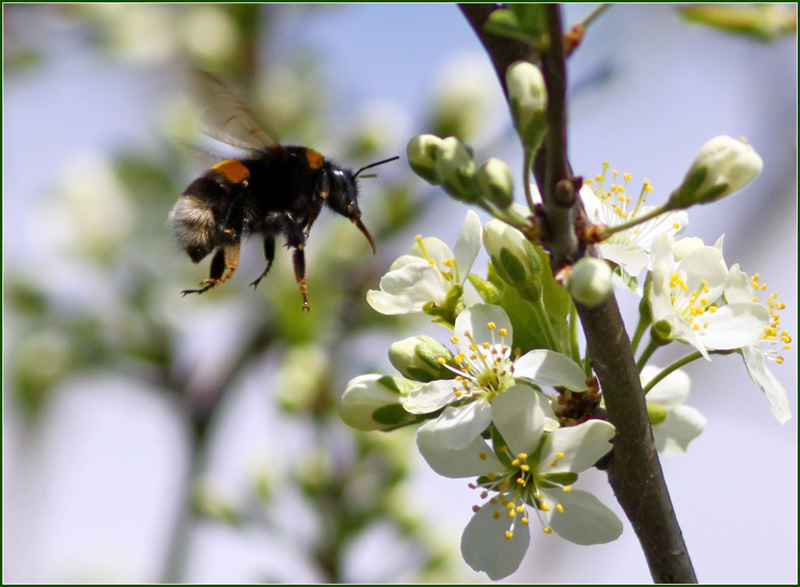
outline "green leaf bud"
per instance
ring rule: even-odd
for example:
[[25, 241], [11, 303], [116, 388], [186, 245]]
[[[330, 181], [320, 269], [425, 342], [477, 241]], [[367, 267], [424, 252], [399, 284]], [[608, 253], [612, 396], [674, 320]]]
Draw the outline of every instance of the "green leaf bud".
[[467, 202], [476, 202], [479, 198], [479, 193], [475, 182], [476, 166], [470, 149], [463, 143], [455, 137], [447, 137], [436, 145], [435, 162], [435, 172], [438, 180], [447, 192], [456, 199]]
[[488, 222], [484, 227], [483, 238], [484, 246], [490, 257], [493, 266], [502, 280], [514, 287], [523, 298], [531, 302], [536, 301], [542, 296], [542, 285], [539, 276], [542, 270], [542, 264], [541, 259], [534, 247], [519, 230], [499, 220], [495, 219]]
[[742, 141], [724, 135], [713, 138], [702, 147], [686, 175], [682, 184], [670, 197], [665, 207], [669, 209], [685, 208], [695, 204], [703, 204], [718, 200], [742, 188], [759, 175], [763, 167], [763, 161], [751, 146]]
[[577, 262], [566, 277], [564, 285], [575, 301], [588, 307], [594, 307], [606, 300], [612, 291], [612, 271], [608, 263], [603, 260], [592, 257], [584, 257]]
[[484, 197], [497, 207], [504, 210], [510, 206], [513, 202], [514, 197], [513, 190], [513, 179], [511, 171], [505, 162], [497, 158], [490, 158], [484, 162], [478, 167], [477, 174], [477, 181]]
[[542, 142], [546, 129], [547, 89], [540, 69], [528, 61], [516, 61], [509, 66], [506, 72], [506, 82], [509, 100], [516, 129], [520, 137], [530, 150], [536, 150]]
[[394, 343], [390, 346], [389, 353], [390, 362], [401, 374], [409, 379], [422, 382], [427, 382], [438, 379], [451, 379], [455, 374], [444, 366], [448, 364], [453, 365], [453, 357], [451, 352], [438, 341], [429, 336], [421, 335], [402, 340]]
[[412, 170], [418, 175], [430, 183], [435, 185], [439, 183], [435, 171], [435, 159], [437, 146], [441, 143], [442, 139], [434, 135], [428, 134], [413, 136], [407, 146], [407, 157]]
[[381, 376], [374, 373], [357, 377], [349, 381], [340, 402], [340, 416], [347, 425], [359, 430], [367, 431], [388, 429], [394, 426], [374, 419], [374, 413], [381, 408], [391, 405], [400, 405], [400, 398], [412, 389], [417, 388], [419, 384], [397, 376]]

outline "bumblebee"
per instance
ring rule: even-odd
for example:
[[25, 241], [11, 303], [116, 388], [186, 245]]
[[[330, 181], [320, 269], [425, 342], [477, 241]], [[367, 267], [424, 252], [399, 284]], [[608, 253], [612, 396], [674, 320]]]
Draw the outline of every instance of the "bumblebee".
[[262, 273], [251, 285], [255, 288], [269, 271], [274, 259], [276, 237], [283, 234], [287, 248], [293, 249], [294, 272], [302, 294], [304, 311], [309, 309], [304, 250], [311, 228], [324, 206], [351, 220], [367, 239], [375, 254], [375, 242], [362, 221], [358, 200], [357, 178], [366, 170], [400, 158], [394, 157], [367, 165], [354, 172], [327, 159], [317, 151], [306, 147], [279, 145], [256, 121], [248, 107], [220, 80], [208, 72], [196, 71], [193, 78], [196, 93], [205, 106], [201, 130], [210, 137], [248, 152], [250, 156], [225, 160], [212, 167], [191, 183], [178, 199], [169, 216], [174, 237], [195, 264], [213, 252], [209, 278], [200, 283], [200, 288], [183, 290], [181, 294], [202, 293], [230, 279], [238, 265], [242, 236], [262, 235], [266, 267]]

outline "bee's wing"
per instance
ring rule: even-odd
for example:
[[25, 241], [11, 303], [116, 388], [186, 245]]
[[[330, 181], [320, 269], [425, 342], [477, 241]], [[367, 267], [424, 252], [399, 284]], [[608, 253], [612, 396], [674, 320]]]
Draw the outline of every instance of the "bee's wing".
[[194, 93], [204, 108], [199, 129], [208, 136], [232, 146], [248, 150], [260, 151], [267, 147], [276, 146], [277, 142], [259, 125], [247, 104], [217, 77], [208, 72], [198, 69], [193, 71], [192, 80]]

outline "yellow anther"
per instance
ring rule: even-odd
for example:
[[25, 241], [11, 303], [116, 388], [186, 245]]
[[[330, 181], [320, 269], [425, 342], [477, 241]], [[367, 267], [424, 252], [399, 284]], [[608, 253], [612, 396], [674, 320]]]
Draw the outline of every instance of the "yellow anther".
[[490, 330], [495, 330], [497, 327], [495, 322], [490, 321], [490, 322], [487, 323], [487, 328]]
[[495, 481], [497, 477], [497, 474], [495, 473], [490, 473], [487, 475], [487, 479], [490, 481]]
[[540, 510], [547, 512], [551, 510], [550, 506], [547, 504], [543, 502], [542, 502], [539, 507]]
[[556, 454], [556, 458], [559, 459], [561, 459], [565, 458], [565, 454], [562, 452], [557, 452]]
[[516, 513], [513, 509], [507, 512], [507, 516], [512, 519], [516, 517]]
[[455, 260], [453, 259], [448, 259], [443, 262], [443, 264], [447, 267], [451, 267], [455, 266]]
[[500, 518], [502, 514], [498, 511], [494, 511], [492, 515], [493, 519], [495, 519], [495, 520]]
[[507, 540], [511, 540], [513, 537], [513, 531], [509, 530], [505, 531], [505, 537]]
[[437, 360], [437, 362], [441, 365], [445, 365], [447, 361], [446, 360], [446, 359], [442, 357], [438, 357]]
[[566, 486], [562, 488], [562, 490], [564, 493], [568, 493], [572, 491], [572, 487], [570, 486]]
[[550, 466], [553, 467], [554, 467], [558, 464], [557, 461], [558, 460], [554, 460], [550, 462]]
[[519, 505], [515, 508], [518, 513], [520, 513], [524, 512], [524, 505]]
[[547, 526], [546, 525], [543, 529], [544, 533], [549, 534], [551, 534], [553, 531], [551, 527]]
[[507, 329], [503, 328], [499, 328], [498, 332], [501, 337], [505, 337], [509, 334], [508, 333]]
[[487, 458], [487, 454], [483, 452], [479, 453], [479, 458], [482, 460], [486, 460]]
[[525, 525], [527, 525], [529, 524], [529, 520], [527, 517], [523, 517], [519, 520]]
[[454, 335], [450, 338], [450, 340], [454, 345], [459, 340], [458, 336]]
[[559, 513], [563, 513], [564, 511], [563, 505], [561, 504], [557, 504], [556, 507], [557, 512]]

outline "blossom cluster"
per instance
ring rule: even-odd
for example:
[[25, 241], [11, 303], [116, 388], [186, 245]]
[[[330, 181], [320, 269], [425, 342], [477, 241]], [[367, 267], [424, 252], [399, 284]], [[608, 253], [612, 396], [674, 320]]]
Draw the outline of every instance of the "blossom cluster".
[[[710, 246], [695, 238], [679, 238], [689, 224], [685, 207], [718, 199], [747, 183], [761, 168], [749, 145], [721, 136], [704, 147], [684, 181], [661, 208], [645, 204], [652, 187], [646, 180], [635, 203], [627, 194], [629, 175], [621, 177], [605, 163], [603, 172], [578, 191], [588, 226], [586, 240], [596, 244], [602, 258], [587, 257], [553, 275], [546, 251], [536, 243], [532, 209], [512, 205], [506, 197], [513, 188], [505, 166], [486, 163], [478, 174], [470, 151], [457, 141], [424, 135], [409, 143], [409, 162], [420, 175], [462, 201], [477, 204], [497, 217], [483, 226], [476, 212], [468, 211], [453, 249], [437, 238], [417, 237], [409, 254], [396, 259], [366, 302], [382, 314], [424, 314], [447, 330], [443, 340], [421, 335], [400, 340], [389, 347], [389, 358], [399, 375], [367, 374], [349, 381], [339, 407], [344, 422], [361, 430], [387, 430], [418, 424], [417, 447], [433, 471], [445, 477], [470, 479], [479, 501], [462, 537], [461, 550], [466, 563], [496, 580], [516, 571], [529, 545], [531, 521], [545, 532], [582, 545], [605, 543], [620, 537], [623, 527], [616, 515], [589, 492], [574, 488], [580, 474], [603, 460], [611, 451], [616, 429], [606, 416], [601, 386], [578, 342], [575, 304], [601, 304], [616, 283], [642, 297], [640, 320], [632, 341], [657, 449], [664, 454], [683, 454], [707, 423], [697, 409], [684, 405], [690, 390], [689, 376], [679, 368], [691, 361], [734, 352], [742, 356], [748, 375], [764, 393], [775, 417], [782, 423], [791, 417], [786, 392], [767, 365], [770, 358], [779, 364], [792, 339], [779, 323], [783, 304], [774, 293], [762, 299], [766, 285], [724, 261], [722, 238]], [[647, 363], [660, 347], [675, 341], [691, 349], [684, 358], [664, 368]], [[485, 277], [473, 273], [473, 266], [482, 246], [489, 256]], [[536, 206], [535, 188], [528, 186], [525, 193]], [[650, 342], [640, 349], [639, 344], [647, 331]]]

